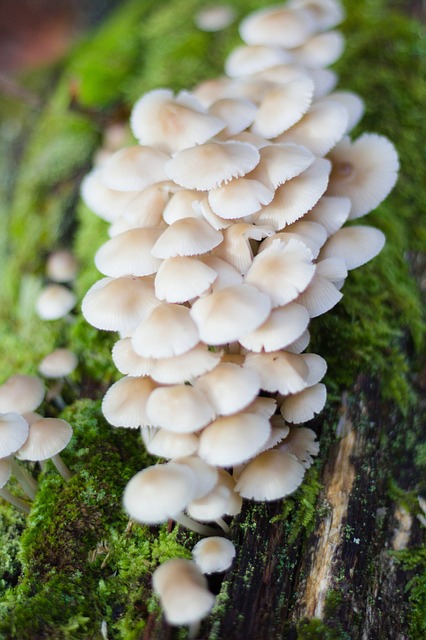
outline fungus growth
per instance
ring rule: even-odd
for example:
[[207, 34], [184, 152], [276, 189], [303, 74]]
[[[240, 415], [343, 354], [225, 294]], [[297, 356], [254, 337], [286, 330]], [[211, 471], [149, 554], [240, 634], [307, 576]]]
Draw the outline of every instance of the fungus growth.
[[[225, 64], [227, 75], [176, 95], [169, 89], [156, 89], [139, 98], [129, 119], [137, 144], [117, 151], [99, 164], [83, 182], [82, 197], [95, 213], [110, 222], [110, 239], [96, 253], [96, 265], [105, 276], [90, 289], [82, 303], [83, 316], [96, 328], [120, 333], [113, 351], [114, 363], [125, 376], [110, 388], [103, 401], [104, 414], [113, 427], [140, 428], [148, 450], [169, 461], [140, 471], [127, 485], [123, 499], [127, 513], [138, 522], [159, 523], [171, 518], [206, 535], [219, 529], [201, 524], [210, 521], [229, 531], [225, 517], [239, 513], [242, 498], [258, 501], [281, 499], [297, 489], [319, 448], [313, 431], [301, 425], [323, 409], [327, 390], [321, 381], [328, 365], [318, 354], [304, 353], [309, 341], [309, 321], [337, 305], [347, 272], [378, 255], [385, 241], [380, 230], [365, 226], [342, 227], [347, 220], [363, 216], [378, 205], [395, 184], [399, 161], [393, 145], [384, 137], [368, 133], [351, 142], [350, 132], [362, 115], [363, 101], [352, 93], [334, 90], [338, 78], [327, 68], [342, 52], [343, 37], [332, 30], [344, 15], [337, 0], [293, 0], [286, 5], [258, 10], [243, 20], [239, 30], [244, 44], [230, 54]], [[155, 570], [154, 587], [163, 603], [166, 619], [172, 624], [193, 624], [209, 612], [214, 600], [191, 562], [175, 560]], [[200, 605], [193, 612], [188, 603], [197, 590]]]

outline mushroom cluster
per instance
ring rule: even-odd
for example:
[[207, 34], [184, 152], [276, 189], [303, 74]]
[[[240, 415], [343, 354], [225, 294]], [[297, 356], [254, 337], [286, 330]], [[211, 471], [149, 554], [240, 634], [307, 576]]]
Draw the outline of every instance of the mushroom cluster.
[[[348, 272], [375, 257], [384, 245], [384, 235], [376, 228], [343, 224], [369, 213], [388, 195], [397, 178], [398, 160], [394, 147], [385, 137], [366, 133], [353, 142], [349, 133], [362, 117], [364, 103], [356, 94], [335, 89], [337, 76], [327, 68], [341, 55], [344, 37], [333, 29], [344, 16], [338, 0], [291, 0], [288, 5], [259, 10], [243, 20], [239, 30], [244, 43], [227, 56], [224, 77], [201, 83], [191, 91], [150, 90], [133, 107], [130, 124], [137, 143], [112, 153], [104, 153], [82, 185], [82, 198], [96, 214], [109, 222], [109, 240], [96, 252], [95, 264], [104, 277], [89, 290], [82, 303], [83, 316], [96, 328], [120, 333], [111, 355], [123, 378], [110, 387], [103, 400], [103, 414], [114, 427], [140, 428], [147, 450], [168, 462], [141, 470], [125, 487], [124, 508], [138, 522], [159, 523], [171, 518], [208, 536], [219, 530], [203, 524], [215, 522], [227, 532], [225, 517], [239, 513], [242, 499], [277, 500], [295, 491], [319, 450], [313, 430], [300, 426], [322, 410], [326, 399], [324, 358], [307, 352], [310, 319], [327, 312], [342, 298], [341, 289]], [[183, 624], [181, 603], [178, 617], [169, 613], [170, 623]], [[167, 588], [158, 577], [156, 589], [161, 595]], [[203, 617], [213, 601], [204, 596]]]
[[25, 467], [20, 465], [16, 460], [40, 462], [50, 458], [65, 481], [70, 478], [71, 474], [59, 454], [66, 447], [72, 436], [72, 426], [62, 419], [44, 417], [36, 411], [44, 401], [45, 389], [43, 382], [38, 377], [18, 374], [11, 377], [0, 386], [0, 496], [15, 506], [28, 513], [30, 509], [29, 503], [11, 493], [6, 487], [11, 475], [15, 477], [24, 492], [30, 499], [34, 499], [38, 488], [38, 483]]

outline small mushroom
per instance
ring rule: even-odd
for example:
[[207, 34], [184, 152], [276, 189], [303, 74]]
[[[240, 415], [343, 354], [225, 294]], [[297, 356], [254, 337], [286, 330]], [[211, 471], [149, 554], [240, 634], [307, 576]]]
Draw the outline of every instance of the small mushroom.
[[65, 464], [59, 454], [67, 445], [71, 438], [73, 431], [71, 426], [65, 420], [54, 418], [41, 418], [30, 425], [29, 430], [29, 435], [25, 443], [16, 453], [16, 457], [21, 460], [41, 461], [42, 460], [51, 459], [61, 476], [67, 481], [73, 476]]
[[69, 250], [64, 249], [53, 252], [49, 255], [46, 264], [46, 273], [48, 278], [54, 282], [59, 283], [66, 283], [74, 280], [78, 271], [78, 264], [76, 259], [72, 253]]
[[13, 376], [6, 380], [0, 387], [0, 413], [15, 412], [21, 414], [33, 411], [39, 407], [43, 400], [45, 392], [44, 384], [39, 377], [18, 374]]
[[223, 537], [211, 536], [201, 540], [196, 544], [192, 550], [192, 555], [194, 560], [201, 570], [203, 574], [207, 574], [226, 571], [231, 565], [236, 552], [235, 547], [231, 541]]
[[65, 318], [75, 306], [77, 301], [75, 294], [69, 289], [63, 285], [59, 284], [50, 284], [42, 289], [36, 301], [35, 309], [38, 316], [43, 320], [55, 320]]
[[182, 512], [197, 493], [197, 475], [188, 465], [169, 462], [165, 464], [145, 468], [132, 477], [126, 486], [123, 496], [123, 505], [129, 516], [138, 522], [150, 524], [158, 524], [171, 518], [183, 526], [204, 535], [214, 535], [218, 531], [194, 521]]
[[156, 569], [153, 575], [153, 583], [154, 591], [159, 595], [167, 622], [172, 625], [190, 625], [190, 637], [195, 637], [199, 622], [209, 613], [215, 603], [215, 596], [207, 589], [207, 581], [198, 568], [195, 562], [184, 559], [174, 559], [166, 562]]

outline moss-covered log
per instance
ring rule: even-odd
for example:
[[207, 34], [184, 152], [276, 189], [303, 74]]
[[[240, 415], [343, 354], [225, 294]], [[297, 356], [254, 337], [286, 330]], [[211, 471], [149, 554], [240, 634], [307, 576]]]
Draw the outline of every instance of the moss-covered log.
[[[200, 638], [231, 640], [277, 638], [422, 639], [426, 632], [426, 560], [417, 494], [425, 494], [426, 457], [424, 407], [419, 399], [424, 391], [422, 298], [425, 236], [420, 219], [425, 210], [424, 164], [425, 42], [419, 22], [403, 15], [400, 2], [346, 1], [348, 20], [344, 23], [348, 51], [336, 66], [342, 88], [355, 90], [365, 99], [367, 111], [358, 131], [377, 131], [394, 140], [401, 157], [401, 178], [393, 194], [369, 219], [387, 234], [387, 247], [372, 263], [351, 274], [338, 308], [313, 322], [312, 349], [327, 358], [329, 399], [325, 413], [310, 425], [320, 435], [321, 453], [299, 490], [285, 501], [266, 505], [249, 505], [232, 523], [231, 536], [238, 549], [238, 558], [226, 576], [210, 580], [218, 601], [212, 615], [201, 625]], [[75, 475], [66, 487], [50, 465], [38, 474], [41, 488], [27, 521], [11, 507], [0, 505], [0, 637], [6, 640], [143, 639], [186, 638], [186, 631], [168, 628], [150, 587], [150, 575], [160, 561], [176, 556], [187, 556], [196, 538], [175, 528], [130, 527], [121, 509], [121, 492], [130, 475], [151, 462], [138, 445], [137, 434], [113, 430], [102, 418], [98, 400], [117, 375], [110, 361], [111, 335], [91, 329], [77, 314], [71, 324], [58, 321], [46, 325], [33, 314], [34, 300], [44, 281], [44, 262], [49, 251], [60, 246], [74, 247], [82, 269], [76, 285], [80, 297], [97, 278], [92, 255], [106, 236], [106, 226], [78, 202], [78, 188], [106, 124], [126, 119], [132, 102], [144, 91], [156, 87], [190, 88], [197, 81], [220, 74], [226, 53], [239, 41], [235, 25], [218, 34], [201, 33], [194, 28], [191, 16], [203, 4], [197, 0], [133, 1], [125, 3], [60, 66], [21, 80], [27, 89], [42, 96], [41, 110], [10, 97], [0, 99], [1, 222], [7, 233], [0, 234], [0, 266], [4, 275], [0, 295], [0, 344], [3, 380], [14, 373], [35, 373], [39, 359], [56, 346], [67, 345], [79, 354], [80, 364], [73, 380], [82, 399], [77, 399], [73, 387], [64, 389], [69, 406], [63, 416], [74, 425], [76, 436], [65, 457]], [[232, 0], [239, 18], [265, 2]]]

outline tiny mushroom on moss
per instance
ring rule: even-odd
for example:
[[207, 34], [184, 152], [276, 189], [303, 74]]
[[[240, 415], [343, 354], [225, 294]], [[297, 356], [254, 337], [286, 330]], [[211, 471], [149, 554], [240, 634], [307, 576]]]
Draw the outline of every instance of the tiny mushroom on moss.
[[28, 412], [33, 411], [39, 407], [43, 400], [45, 392], [44, 382], [36, 376], [32, 376], [17, 374], [6, 380], [0, 387], [0, 413], [16, 412], [22, 414]]
[[201, 619], [209, 613], [215, 603], [215, 596], [207, 589], [207, 582], [194, 561], [177, 558], [166, 562], [158, 567], [153, 574], [153, 583], [154, 591], [159, 595], [167, 622], [172, 625], [190, 625], [190, 637], [194, 637], [195, 631]]
[[41, 418], [31, 424], [29, 428], [29, 435], [26, 441], [16, 454], [16, 457], [21, 460], [40, 461], [51, 459], [56, 468], [62, 477], [67, 481], [72, 477], [72, 474], [61, 458], [59, 454], [67, 445], [72, 437], [73, 431], [71, 425], [64, 420], [57, 418]]
[[192, 554], [194, 560], [204, 574], [207, 574], [226, 571], [231, 565], [236, 553], [235, 547], [231, 541], [223, 537], [213, 536], [201, 540], [193, 547]]
[[38, 367], [40, 374], [47, 378], [62, 378], [68, 376], [76, 369], [78, 362], [76, 354], [65, 348], [58, 348], [43, 358]]
[[48, 257], [46, 264], [46, 274], [48, 278], [54, 282], [61, 283], [70, 282], [74, 280], [78, 272], [78, 263], [72, 252], [66, 249], [61, 249], [51, 253]]

